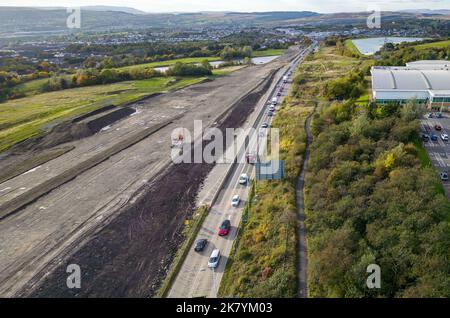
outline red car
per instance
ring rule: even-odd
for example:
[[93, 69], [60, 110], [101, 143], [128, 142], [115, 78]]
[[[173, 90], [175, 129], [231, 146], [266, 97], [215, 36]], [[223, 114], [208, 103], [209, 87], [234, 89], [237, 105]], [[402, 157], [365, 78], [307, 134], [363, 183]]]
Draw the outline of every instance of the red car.
[[219, 229], [218, 235], [220, 236], [224, 236], [228, 235], [229, 232], [231, 227], [231, 223], [230, 220], [226, 220], [224, 221], [223, 221]]
[[438, 131], [442, 130], [442, 125], [441, 127], [438, 123], [436, 126], [435, 124], [435, 129]]

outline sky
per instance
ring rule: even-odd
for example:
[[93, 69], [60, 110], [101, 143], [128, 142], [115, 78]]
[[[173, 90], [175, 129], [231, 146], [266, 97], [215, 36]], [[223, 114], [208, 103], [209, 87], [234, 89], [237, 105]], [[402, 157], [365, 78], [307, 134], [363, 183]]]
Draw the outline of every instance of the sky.
[[377, 6], [385, 10], [430, 9], [450, 9], [450, 0], [342, 0], [231, 0], [125, 0], [60, 0], [56, 1], [52, 0], [0, 0], [0, 6], [43, 6], [73, 7], [92, 5], [103, 5], [132, 7], [147, 12], [187, 12], [210, 11], [242, 11], [246, 12], [259, 11], [313, 11], [322, 13], [337, 12], [349, 12], [373, 10], [373, 6]]

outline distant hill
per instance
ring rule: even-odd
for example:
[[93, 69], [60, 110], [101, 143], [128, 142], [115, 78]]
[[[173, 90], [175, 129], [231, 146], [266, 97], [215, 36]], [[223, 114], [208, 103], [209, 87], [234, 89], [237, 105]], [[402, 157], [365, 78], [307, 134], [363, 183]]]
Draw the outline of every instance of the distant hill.
[[[97, 6], [82, 7], [81, 16], [81, 23], [82, 31], [154, 28], [217, 25], [259, 25], [320, 16], [317, 12], [252, 12], [248, 13], [220, 12], [178, 13], [146, 13], [132, 8], [124, 7]], [[66, 25], [67, 13], [64, 7], [45, 8], [7, 7], [0, 7], [0, 33], [5, 32], [50, 32], [54, 33], [68, 31]]]
[[435, 10], [429, 9], [411, 9], [409, 10], [403, 10], [400, 12], [405, 12], [417, 14], [436, 15], [434, 14], [441, 15], [448, 15], [450, 14], [450, 10], [448, 9], [433, 9]]
[[138, 15], [145, 14], [146, 14], [146, 12], [129, 7], [125, 7], [107, 6], [85, 6], [81, 7], [82, 10], [97, 11], [106, 11], [117, 12], [121, 12]]

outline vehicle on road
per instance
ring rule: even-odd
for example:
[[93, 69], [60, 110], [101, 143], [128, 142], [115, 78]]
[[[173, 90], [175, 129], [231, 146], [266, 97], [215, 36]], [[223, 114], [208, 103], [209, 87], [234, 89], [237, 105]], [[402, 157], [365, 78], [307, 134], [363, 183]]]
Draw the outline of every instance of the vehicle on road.
[[248, 182], [248, 175], [244, 173], [245, 174], [241, 174], [239, 180], [239, 184], [244, 185], [246, 185]]
[[214, 249], [212, 252], [210, 257], [208, 261], [208, 267], [211, 268], [215, 268], [218, 266], [220, 259], [221, 256], [220, 251], [219, 249]]
[[283, 77], [283, 83], [287, 83], [288, 79], [288, 76], [287, 75]]
[[257, 158], [255, 154], [253, 153], [247, 153], [246, 156], [246, 162], [249, 164], [255, 164], [257, 160]]
[[203, 251], [206, 246], [208, 242], [207, 239], [200, 239], [196, 241], [195, 244], [194, 250], [197, 252], [199, 252]]
[[272, 105], [269, 107], [269, 111], [274, 112], [276, 108], [274, 107], [276, 106]]
[[220, 236], [224, 236], [228, 235], [231, 228], [231, 224], [230, 220], [224, 220], [219, 228], [218, 235]]
[[444, 181], [449, 181], [449, 176], [447, 172], [441, 172], [440, 175], [441, 180]]
[[240, 198], [239, 195], [234, 195], [232, 198], [231, 205], [234, 207], [238, 207], [240, 202]]
[[448, 134], [443, 133], [442, 135], [441, 133], [441, 139], [444, 141], [448, 141], [449, 139], [449, 138]]
[[264, 122], [261, 127], [262, 128], [268, 128], [269, 126], [270, 125], [266, 122]]
[[271, 111], [269, 111], [268, 114], [269, 117], [272, 117], [274, 113]]
[[277, 94], [277, 95], [279, 98], [282, 94], [280, 90]]
[[438, 136], [437, 135], [433, 133], [432, 135], [431, 133], [431, 140], [433, 141], [437, 141], [438, 140]]
[[442, 126], [438, 124], [437, 124], [434, 126], [435, 130], [439, 131], [442, 130]]
[[277, 105], [278, 101], [277, 97], [273, 97], [271, 101], [272, 105]]
[[423, 133], [422, 135], [422, 139], [424, 142], [428, 142], [430, 140], [430, 136], [427, 134]]

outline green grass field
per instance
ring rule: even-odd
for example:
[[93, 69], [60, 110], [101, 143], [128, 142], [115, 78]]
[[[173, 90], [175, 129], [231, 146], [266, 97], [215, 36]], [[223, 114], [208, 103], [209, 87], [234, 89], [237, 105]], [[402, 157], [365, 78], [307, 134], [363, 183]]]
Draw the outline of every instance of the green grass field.
[[287, 50], [283, 49], [269, 49], [267, 50], [257, 51], [253, 51], [253, 57], [260, 57], [271, 56], [282, 55]]
[[415, 50], [419, 50], [433, 48], [441, 48], [450, 46], [450, 40], [445, 40], [447, 41], [440, 41], [428, 43], [416, 45], [414, 47]]
[[184, 78], [177, 81], [172, 77], [167, 78], [161, 77], [138, 81], [131, 81], [105, 85], [100, 85], [70, 89], [36, 95], [6, 102], [0, 105], [0, 152], [21, 141], [39, 134], [49, 124], [55, 121], [59, 121], [88, 112], [109, 104], [117, 105], [136, 100], [149, 95], [165, 91], [177, 89], [203, 81], [206, 77], [192, 78]]
[[345, 48], [357, 56], [361, 57], [364, 56], [357, 48], [354, 44], [352, 40], [350, 39], [346, 39], [344, 43]]

